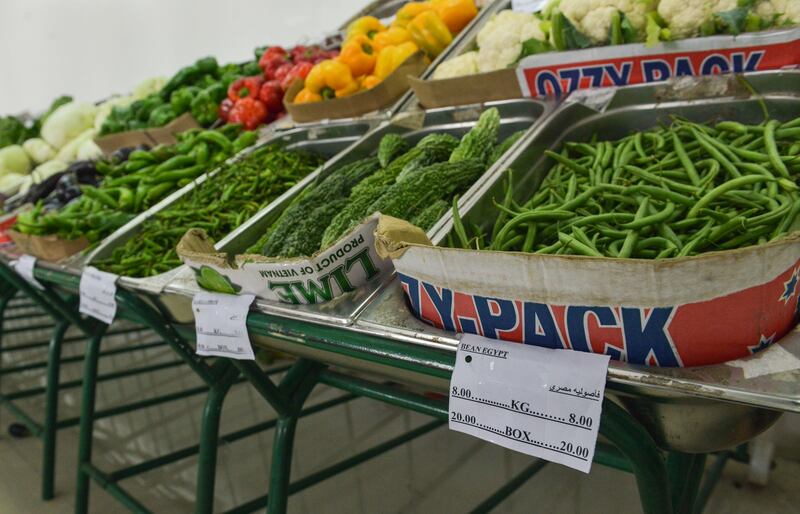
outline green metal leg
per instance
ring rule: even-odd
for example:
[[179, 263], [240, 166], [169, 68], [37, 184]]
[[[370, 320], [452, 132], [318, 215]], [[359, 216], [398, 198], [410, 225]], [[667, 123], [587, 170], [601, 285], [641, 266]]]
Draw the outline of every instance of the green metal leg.
[[669, 514], [673, 513], [670, 492], [670, 487], [663, 458], [649, 433], [626, 410], [606, 398], [603, 402], [603, 410], [599, 432], [611, 441], [630, 462], [636, 480], [643, 512], [647, 514]]
[[239, 376], [239, 371], [229, 363], [226, 362], [228, 368], [219, 381], [210, 387], [204, 408], [201, 429], [198, 459], [198, 469], [196, 489], [196, 513], [201, 514], [212, 514], [213, 508], [217, 453], [221, 413], [224, 400], [230, 388]]
[[674, 514], [692, 514], [694, 510], [694, 505], [703, 475], [706, 458], [706, 454], [689, 454], [678, 452], [670, 452], [667, 457], [667, 469], [671, 491], [673, 510]]
[[714, 462], [706, 474], [704, 478], [695, 500], [693, 514], [701, 514], [703, 511], [711, 495], [721, 476], [727, 462], [731, 458], [735, 458], [736, 453], [731, 451], [718, 454]]
[[54, 497], [54, 475], [58, 403], [62, 343], [65, 333], [71, 324], [65, 321], [58, 321], [52, 336], [48, 354], [48, 360], [45, 399], [45, 413], [42, 438], [43, 438], [42, 497], [45, 501]]
[[89, 490], [91, 477], [84, 469], [84, 464], [90, 464], [91, 460], [96, 394], [96, 381], [98, 373], [98, 364], [101, 340], [105, 329], [105, 325], [88, 339], [84, 362], [84, 371], [80, 423], [76, 495], [75, 514], [86, 514], [88, 510]]

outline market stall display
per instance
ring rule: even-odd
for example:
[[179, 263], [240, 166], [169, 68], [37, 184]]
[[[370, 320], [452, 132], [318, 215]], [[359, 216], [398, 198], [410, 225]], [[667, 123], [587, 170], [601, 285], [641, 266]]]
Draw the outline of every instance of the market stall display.
[[[779, 52], [796, 59], [798, 5], [795, 1], [711, 2], [688, 6], [672, 1], [551, 1], [540, 14], [513, 13], [505, 0], [477, 9], [473, 0], [436, 0], [403, 4], [392, 21], [359, 16], [346, 28], [340, 52], [309, 46], [261, 48], [247, 64], [219, 66], [212, 57], [199, 60], [166, 82], [149, 81], [131, 98], [116, 98], [95, 107], [70, 102], [55, 109], [39, 130], [19, 120], [0, 120], [0, 150], [12, 174], [28, 160], [50, 160], [64, 149], [84, 157], [6, 205], [17, 212], [18, 249], [34, 254], [23, 243], [40, 237], [48, 245], [95, 246], [86, 257], [56, 264], [38, 261], [33, 272], [47, 287], [36, 291], [7, 265], [12, 253], [0, 253], [1, 304], [20, 289], [62, 321], [50, 347], [59, 349], [65, 328], [74, 323], [87, 337], [76, 512], [87, 511], [89, 482], [95, 479], [126, 505], [139, 505], [117, 482], [198, 452], [197, 512], [213, 511], [216, 448], [219, 436], [223, 398], [243, 375], [278, 413], [269, 495], [249, 501], [241, 512], [269, 502], [271, 512], [285, 512], [289, 493], [381, 452], [370, 450], [289, 484], [294, 428], [308, 393], [316, 382], [444, 418], [445, 404], [345, 373], [366, 371], [438, 392], [446, 391], [461, 333], [474, 333], [495, 339], [612, 355], [606, 399], [595, 460], [635, 471], [644, 512], [673, 513], [673, 502], [691, 512], [701, 508], [710, 491], [705, 485], [696, 500], [705, 454], [741, 444], [773, 424], [783, 410], [798, 410], [797, 368], [774, 380], [718, 365], [694, 371], [686, 368], [737, 360], [745, 369], [752, 354], [787, 349], [780, 355], [799, 356], [796, 324], [799, 310], [800, 110], [798, 72], [753, 73], [746, 80], [718, 78], [609, 89], [567, 97], [575, 75], [557, 76], [548, 101], [522, 99], [494, 102], [490, 73], [510, 73], [521, 96], [514, 66], [527, 59], [566, 59], [577, 52], [607, 52], [629, 47], [641, 53], [692, 43], [733, 55], [732, 41], [758, 45], [778, 38]], [[91, 449], [95, 408], [98, 358], [105, 325], [86, 318], [64, 297], [80, 294], [80, 276], [90, 265], [115, 273], [117, 316], [151, 327], [204, 382], [196, 391], [209, 392], [198, 445], [106, 474], [92, 464]], [[203, 358], [195, 353], [192, 298], [203, 290], [259, 296], [243, 322], [252, 344], [300, 357], [277, 386], [255, 362]], [[407, 103], [390, 117], [345, 119], [258, 133], [254, 129], [296, 109], [325, 108], [346, 101], [377, 111], [364, 96], [454, 54], [423, 84], [475, 84], [480, 96], [443, 94], [435, 99], [450, 106], [422, 111]], [[161, 126], [189, 113], [203, 126], [176, 134], [177, 144], [130, 147], [105, 157], [80, 153], [85, 135]], [[578, 83], [605, 87], [628, 61], [599, 75], [582, 66]], [[439, 425], [436, 421], [377, 448], [385, 450]], [[712, 72], [748, 70], [748, 56], [726, 69], [716, 60]], [[58, 397], [58, 372], [47, 388], [48, 401]], [[49, 402], [46, 434], [59, 426]], [[452, 108], [453, 98], [473, 105]]]
[[617, 89], [610, 104], [601, 113], [577, 101], [564, 103], [514, 157], [503, 163], [504, 171], [475, 187], [449, 213], [450, 218], [431, 239], [446, 246], [433, 247], [418, 230], [391, 221], [378, 228], [379, 254], [391, 257], [415, 315], [441, 328], [551, 347], [604, 353], [631, 363], [656, 366], [697, 366], [745, 357], [768, 346], [794, 327], [798, 302], [794, 286], [798, 270], [797, 203], [799, 101], [781, 92], [798, 78], [795, 72], [756, 74], [748, 92], [737, 79], [695, 80], [689, 89], [685, 81], [662, 87], [648, 85]]
[[134, 218], [136, 214], [143, 211], [174, 191], [182, 187], [231, 156], [255, 142], [255, 133], [242, 133], [239, 125], [229, 125], [220, 130], [192, 130], [180, 134], [176, 145], [124, 152], [116, 159], [98, 161], [94, 166], [103, 179], [99, 186], [83, 185], [80, 189], [81, 197], [72, 199], [65, 207], [51, 211], [47, 211], [45, 202], [39, 201], [33, 208], [18, 215], [12, 236], [21, 240], [33, 237], [56, 235], [58, 240], [84, 240], [84, 247], [98, 242]]
[[206, 230], [210, 237], [218, 239], [230, 233], [251, 216], [294, 185], [321, 164], [322, 159], [316, 155], [283, 150], [279, 145], [268, 145], [257, 149], [238, 159], [223, 165], [213, 176], [143, 223], [135, 238], [113, 251], [111, 257], [94, 263], [98, 268], [120, 275], [132, 277], [143, 277], [162, 273], [180, 265], [175, 248], [179, 239], [189, 228], [199, 226]]
[[446, 51], [462, 32], [477, 18], [478, 10], [474, 0], [433, 0], [424, 2], [409, 2], [398, 9], [390, 26], [385, 25], [375, 16], [363, 16], [352, 21], [346, 29], [341, 54], [335, 58], [322, 61], [314, 66], [297, 86], [288, 91], [284, 103], [290, 114], [299, 121], [308, 121], [325, 117], [340, 118], [355, 116], [387, 107], [408, 89], [407, 77], [421, 75], [429, 64]]
[[[269, 208], [257, 214], [245, 225], [258, 228], [244, 232], [237, 238], [239, 249], [234, 255], [219, 254], [202, 230], [189, 231], [178, 246], [178, 254], [193, 269], [210, 268], [227, 278], [234, 287], [274, 301], [296, 304], [322, 304], [390, 276], [390, 261], [377, 257], [373, 244], [377, 212], [390, 213], [431, 228], [447, 210], [451, 198], [465, 191], [485, 174], [490, 174], [499, 158], [519, 141], [519, 132], [532, 129], [549, 108], [540, 102], [525, 100], [487, 106], [483, 109], [446, 109], [428, 112], [416, 127], [400, 119], [375, 130], [334, 160], [327, 163], [318, 177], [278, 211]], [[342, 312], [358, 307], [348, 306]]]
[[[698, 2], [684, 9], [685, 2], [668, 0], [641, 2], [610, 0], [591, 3], [583, 0], [552, 0], [535, 13], [512, 10], [511, 2], [503, 1], [494, 4], [499, 9], [482, 25], [474, 28], [453, 51], [450, 58], [438, 66], [428, 80], [410, 79], [411, 85], [423, 106], [431, 107], [524, 96], [564, 96], [575, 89], [663, 81], [675, 76], [697, 75], [774, 69], [798, 64], [796, 54], [790, 50], [799, 41], [800, 6], [795, 2], [747, 1]], [[455, 78], [471, 76], [477, 80], [465, 83]]]

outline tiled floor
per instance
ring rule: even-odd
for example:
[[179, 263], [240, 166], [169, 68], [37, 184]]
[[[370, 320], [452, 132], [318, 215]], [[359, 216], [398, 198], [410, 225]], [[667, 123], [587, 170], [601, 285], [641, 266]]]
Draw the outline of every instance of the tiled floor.
[[[299, 514], [460, 513], [469, 511], [531, 462], [529, 458], [450, 431], [443, 426], [405, 445], [292, 496], [288, 512]], [[365, 399], [358, 399], [300, 420], [294, 457], [293, 478], [297, 479], [348, 456], [428, 422], [429, 418]], [[203, 395], [197, 396], [99, 421], [95, 433], [95, 463], [108, 471], [198, 442]], [[633, 477], [596, 465], [589, 476], [557, 465], [550, 465], [497, 508], [496, 513], [640, 513]], [[39, 501], [41, 442], [35, 438], [13, 439], [6, 433], [12, 417], [5, 409], [0, 414], [0, 514], [71, 512], [74, 500], [77, 427], [59, 431], [56, 498], [49, 502]], [[708, 506], [707, 513], [796, 512], [800, 501], [800, 463], [780, 459], [767, 488], [757, 488], [746, 484], [746, 465], [731, 463]], [[221, 512], [265, 493], [272, 435], [269, 431], [219, 448], [215, 510]], [[122, 482], [124, 487], [155, 513], [192, 513], [196, 461], [193, 457]], [[200, 385], [185, 366], [104, 383], [98, 389], [99, 408]], [[224, 408], [223, 434], [273, 417], [269, 408], [246, 384], [233, 387]], [[108, 357], [101, 361], [101, 373], [175, 359], [170, 350], [165, 347]], [[106, 514], [126, 511], [96, 484], [92, 485], [91, 512]], [[3, 391], [44, 384], [41, 369], [2, 379]], [[61, 418], [79, 414], [79, 388], [62, 395]], [[311, 396], [311, 403], [337, 397], [343, 393], [319, 386]], [[80, 378], [81, 363], [62, 366], [62, 381]], [[13, 362], [44, 359], [44, 350], [14, 354]], [[43, 405], [39, 398], [19, 403], [39, 419]], [[132, 338], [116, 338], [107, 348], [130, 344]], [[81, 352], [81, 343], [67, 345], [66, 356]], [[2, 365], [12, 365], [7, 353]]]

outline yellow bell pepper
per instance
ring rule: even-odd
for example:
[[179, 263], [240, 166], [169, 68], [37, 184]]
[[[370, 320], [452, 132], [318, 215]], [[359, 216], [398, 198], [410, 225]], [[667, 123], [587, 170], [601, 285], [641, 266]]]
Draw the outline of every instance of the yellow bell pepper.
[[378, 52], [386, 47], [400, 44], [411, 40], [411, 37], [409, 33], [405, 28], [397, 26], [391, 26], [388, 30], [378, 33], [373, 40], [373, 46]]
[[365, 89], [371, 89], [373, 88], [382, 82], [382, 79], [374, 75], [369, 75], [365, 77], [360, 85]]
[[451, 34], [458, 34], [477, 14], [477, 9], [474, 0], [432, 0], [433, 9], [448, 28]]
[[372, 16], [364, 16], [355, 20], [347, 27], [345, 41], [346, 42], [358, 35], [364, 35], [371, 39], [378, 33], [386, 30], [386, 27], [376, 18]]
[[372, 41], [365, 35], [357, 35], [344, 44], [337, 59], [349, 67], [353, 76], [361, 76], [369, 74], [373, 71], [378, 53], [375, 49]]
[[322, 99], [338, 98], [349, 95], [358, 91], [359, 87], [358, 82], [354, 79], [350, 69], [346, 64], [336, 60], [326, 60], [319, 63], [312, 68], [305, 80], [305, 87], [311, 93], [320, 95]]
[[400, 9], [395, 14], [395, 19], [392, 24], [392, 26], [405, 28], [416, 16], [426, 11], [432, 10], [433, 6], [431, 2], [408, 2]]
[[452, 41], [452, 36], [449, 30], [440, 17], [433, 11], [425, 11], [417, 16], [409, 23], [407, 27], [412, 39], [420, 49], [432, 59], [439, 55]]
[[293, 103], [298, 104], [317, 102], [322, 101], [322, 96], [316, 93], [312, 93], [309, 89], [305, 87], [297, 93], [293, 100]]
[[382, 81], [395, 70], [407, 59], [419, 50], [415, 43], [410, 41], [402, 44], [384, 48], [378, 55], [378, 57], [373, 75]]

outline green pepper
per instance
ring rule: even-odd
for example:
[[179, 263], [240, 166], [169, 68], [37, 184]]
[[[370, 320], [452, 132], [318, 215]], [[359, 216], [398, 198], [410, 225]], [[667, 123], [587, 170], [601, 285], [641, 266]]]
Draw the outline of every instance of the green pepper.
[[137, 111], [136, 119], [142, 122], [146, 122], [149, 121], [151, 113], [157, 108], [165, 104], [160, 96], [154, 94], [145, 98], [142, 102]]
[[150, 114], [147, 122], [152, 126], [160, 127], [165, 125], [177, 117], [177, 113], [170, 104], [164, 104], [155, 108]]
[[216, 58], [212, 57], [207, 57], [199, 59], [195, 62], [194, 66], [199, 70], [201, 74], [213, 74], [217, 73], [219, 66]]
[[163, 182], [165, 183], [160, 183], [154, 186], [148, 190], [145, 196], [144, 201], [147, 205], [152, 205], [159, 200], [164, 196], [175, 188], [175, 182]]
[[155, 168], [153, 173], [157, 174], [162, 172], [188, 166], [195, 163], [195, 158], [188, 155], [177, 155], [163, 162]]
[[211, 96], [208, 90], [203, 90], [191, 101], [191, 112], [196, 121], [202, 126], [208, 126], [214, 123], [218, 117], [218, 105]]
[[201, 141], [213, 144], [223, 151], [227, 152], [231, 152], [232, 145], [230, 141], [224, 136], [218, 132], [213, 130], [206, 130], [198, 135], [197, 139]]
[[248, 147], [254, 145], [258, 138], [257, 132], [253, 131], [245, 131], [237, 137], [233, 144], [233, 154], [237, 154], [241, 151]]
[[222, 84], [218, 82], [214, 83], [205, 89], [206, 93], [218, 104], [227, 97], [227, 87]]
[[243, 76], [249, 76], [260, 75], [262, 72], [259, 66], [257, 61], [253, 61], [243, 64], [241, 68]]
[[190, 107], [192, 99], [200, 92], [200, 88], [193, 86], [186, 86], [173, 92], [170, 97], [170, 104], [176, 114], [181, 114], [188, 111]]

